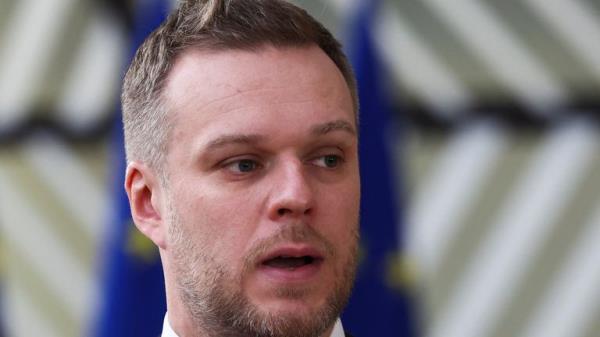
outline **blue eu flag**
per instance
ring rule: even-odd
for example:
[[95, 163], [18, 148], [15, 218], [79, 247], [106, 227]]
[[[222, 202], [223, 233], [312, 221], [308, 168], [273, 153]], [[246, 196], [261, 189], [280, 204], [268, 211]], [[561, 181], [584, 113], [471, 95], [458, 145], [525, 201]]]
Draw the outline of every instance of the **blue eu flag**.
[[[117, 117], [115, 123], [113, 148], [115, 168], [114, 211], [111, 221], [111, 228], [104, 252], [104, 275], [100, 310], [94, 333], [94, 337], [156, 337], [161, 334], [163, 318], [166, 311], [166, 303], [162, 268], [157, 248], [151, 242], [135, 229], [131, 219], [128, 200], [123, 188], [123, 172], [125, 172], [125, 161], [121, 118]], [[137, 1], [133, 29], [133, 52], [142, 43], [144, 38], [163, 21], [166, 15], [169, 1], [161, 0]]]
[[394, 175], [390, 141], [393, 136], [398, 136], [399, 128], [392, 129], [393, 124], [391, 112], [381, 76], [382, 69], [373, 40], [372, 31], [379, 1], [365, 1], [357, 14], [350, 36], [348, 53], [354, 68], [358, 83], [360, 104], [360, 143], [359, 147], [361, 170], [361, 252], [356, 284], [349, 305], [343, 315], [344, 328], [356, 336], [401, 337], [417, 337], [414, 303], [411, 298], [411, 293], [401, 284], [400, 241], [400, 220], [398, 195], [394, 193]]

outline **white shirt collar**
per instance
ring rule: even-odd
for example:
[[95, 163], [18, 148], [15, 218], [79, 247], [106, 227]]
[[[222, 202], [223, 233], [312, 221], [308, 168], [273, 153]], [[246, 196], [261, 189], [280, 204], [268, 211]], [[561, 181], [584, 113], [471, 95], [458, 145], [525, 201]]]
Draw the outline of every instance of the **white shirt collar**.
[[161, 337], [178, 337], [176, 333], [173, 330], [168, 320], [168, 312], [165, 316], [163, 325], [163, 329]]
[[[168, 320], [168, 314], [166, 314], [165, 317], [163, 325], [163, 331], [161, 337], [178, 337], [176, 333], [173, 330]], [[338, 318], [334, 326], [334, 328], [330, 337], [345, 337], [345, 335], [342, 324], [340, 319]]]
[[345, 337], [345, 335], [343, 327], [340, 319], [338, 318], [334, 326], [334, 328], [332, 332], [331, 337]]

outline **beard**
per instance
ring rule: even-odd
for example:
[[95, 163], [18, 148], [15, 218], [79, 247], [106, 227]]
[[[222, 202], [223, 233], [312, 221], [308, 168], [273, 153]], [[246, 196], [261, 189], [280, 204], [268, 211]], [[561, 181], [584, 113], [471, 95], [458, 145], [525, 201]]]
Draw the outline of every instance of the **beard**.
[[[336, 261], [338, 254], [330, 243], [311, 227], [303, 224], [292, 224], [283, 227], [272, 237], [257, 242], [245, 257], [242, 270], [237, 274], [228, 270], [227, 265], [218, 263], [213, 257], [206, 253], [210, 251], [210, 244], [205, 247], [196, 244], [175, 212], [172, 212], [169, 234], [170, 245], [173, 250], [173, 263], [176, 273], [176, 282], [181, 300], [198, 331], [202, 331], [206, 336], [241, 337], [317, 337], [333, 326], [347, 302], [354, 282], [357, 262], [358, 226], [353, 227], [352, 240], [347, 245], [349, 253], [340, 270], [334, 270], [334, 288], [328, 295], [324, 304], [319, 307], [303, 313], [288, 311], [269, 312], [253, 304], [242, 290], [242, 282], [245, 276], [256, 269], [259, 257], [276, 244], [283, 242], [298, 242], [309, 243], [319, 248], [326, 253], [326, 260]], [[280, 287], [275, 290], [276, 297], [284, 299], [300, 299], [312, 292], [310, 288]]]

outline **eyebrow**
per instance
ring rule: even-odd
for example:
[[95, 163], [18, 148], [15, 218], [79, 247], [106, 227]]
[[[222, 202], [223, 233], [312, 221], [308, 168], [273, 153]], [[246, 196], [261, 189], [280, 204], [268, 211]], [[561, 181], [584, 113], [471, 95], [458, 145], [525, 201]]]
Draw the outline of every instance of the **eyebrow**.
[[228, 145], [237, 144], [248, 144], [252, 145], [261, 142], [265, 137], [261, 135], [247, 135], [235, 134], [233, 135], [222, 135], [215, 139], [210, 141], [205, 147], [205, 151], [214, 150]]
[[342, 131], [350, 133], [352, 135], [356, 136], [356, 131], [352, 124], [345, 120], [339, 119], [341, 120], [337, 120], [314, 126], [311, 130], [311, 134], [316, 135], [324, 135], [336, 131]]
[[[225, 146], [237, 144], [250, 145], [254, 145], [265, 140], [266, 136], [255, 134], [251, 134], [247, 135], [243, 134], [234, 134], [230, 135], [223, 135], [212, 140], [204, 147], [204, 151], [211, 151]], [[343, 131], [355, 136], [356, 132], [352, 124], [344, 120], [337, 120], [312, 126], [310, 133], [314, 135], [324, 135], [336, 131]]]

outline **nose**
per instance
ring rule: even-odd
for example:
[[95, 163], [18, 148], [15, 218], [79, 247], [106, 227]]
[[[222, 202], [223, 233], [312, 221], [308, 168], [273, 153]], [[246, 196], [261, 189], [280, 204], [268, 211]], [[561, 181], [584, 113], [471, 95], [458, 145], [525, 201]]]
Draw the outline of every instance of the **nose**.
[[295, 218], [301, 218], [310, 215], [313, 210], [313, 193], [302, 164], [294, 159], [281, 164], [275, 179], [273, 179], [268, 209], [269, 217], [273, 220], [279, 220], [286, 217]]

